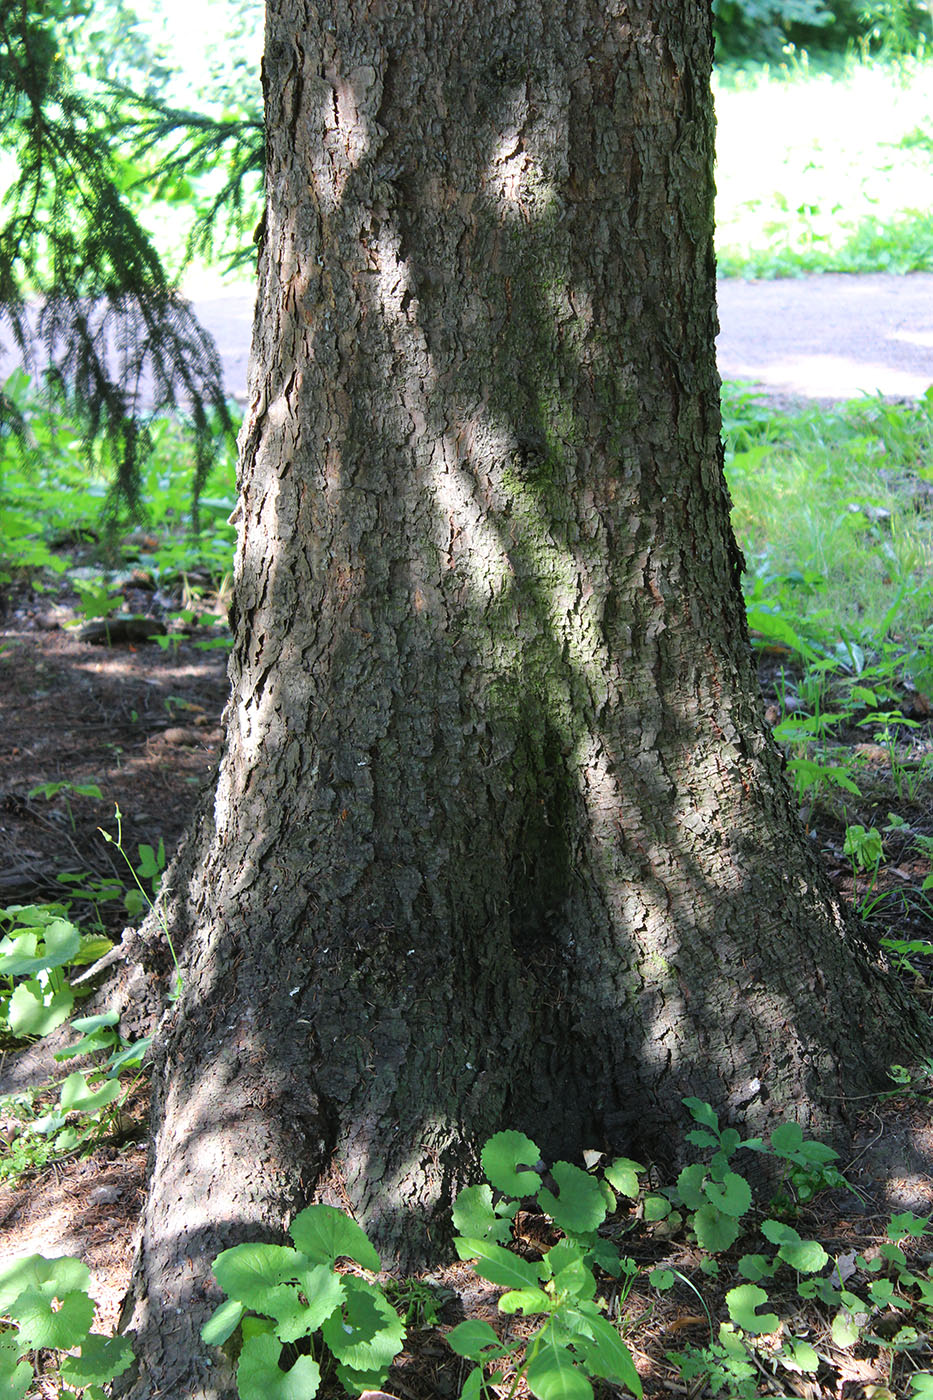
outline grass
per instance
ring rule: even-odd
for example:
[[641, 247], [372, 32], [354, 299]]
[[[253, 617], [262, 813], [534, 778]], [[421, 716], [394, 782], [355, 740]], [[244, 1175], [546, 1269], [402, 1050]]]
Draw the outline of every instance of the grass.
[[929, 99], [933, 74], [933, 59], [861, 60], [855, 55], [818, 62], [790, 50], [784, 64], [720, 65], [713, 80], [717, 117], [717, 258], [721, 276], [775, 277], [817, 272], [905, 272], [933, 269], [933, 120]]

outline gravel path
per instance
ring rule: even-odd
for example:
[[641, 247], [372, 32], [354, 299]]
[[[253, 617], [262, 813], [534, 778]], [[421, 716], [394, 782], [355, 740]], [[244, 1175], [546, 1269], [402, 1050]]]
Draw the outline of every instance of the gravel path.
[[[914, 274], [907, 276], [826, 274], [804, 278], [751, 282], [730, 279], [719, 283], [720, 335], [718, 341], [719, 368], [724, 379], [748, 379], [777, 400], [830, 401], [876, 393], [895, 398], [917, 398], [933, 384], [933, 274]], [[247, 285], [225, 290], [192, 292], [199, 316], [215, 336], [222, 353], [230, 393], [243, 402], [252, 318], [252, 293]]]

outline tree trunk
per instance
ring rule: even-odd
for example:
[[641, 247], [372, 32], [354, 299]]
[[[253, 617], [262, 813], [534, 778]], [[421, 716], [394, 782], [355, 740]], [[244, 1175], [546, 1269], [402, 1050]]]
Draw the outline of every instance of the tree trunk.
[[389, 1255], [409, 1264], [443, 1246], [450, 1196], [470, 1173], [475, 1145], [504, 1125], [529, 1131], [548, 1153], [662, 1151], [684, 1094], [696, 1094], [757, 1128], [788, 1112], [821, 1131], [837, 1120], [843, 1095], [873, 1083], [909, 1027], [909, 1014], [844, 919], [803, 836], [763, 720], [745, 627], [720, 454], [712, 213], [711, 41], [706, 0], [270, 0], [264, 72], [268, 129], [268, 198], [248, 416], [242, 433], [232, 692], [216, 800], [182, 854], [166, 909], [187, 944], [184, 993], [168, 1017], [156, 1090], [156, 1141], [133, 1295], [142, 1361], [134, 1396], [228, 1396], [230, 1377], [207, 1361], [196, 1330], [217, 1299], [208, 1272], [215, 1253], [246, 1236], [272, 1237], [315, 1192], [347, 1204]]

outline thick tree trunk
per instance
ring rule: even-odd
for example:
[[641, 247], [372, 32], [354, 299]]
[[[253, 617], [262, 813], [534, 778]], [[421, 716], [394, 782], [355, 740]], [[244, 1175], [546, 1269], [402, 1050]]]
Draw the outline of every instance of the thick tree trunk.
[[133, 1317], [144, 1358], [134, 1396], [222, 1396], [231, 1382], [205, 1359], [196, 1330], [214, 1301], [208, 1271], [213, 1254], [248, 1234], [272, 1234], [316, 1192], [336, 1192], [390, 1253], [410, 1263], [441, 1242], [451, 1194], [470, 1170], [470, 1146], [503, 1125], [529, 1130], [548, 1152], [656, 1149], [690, 1092], [758, 1126], [789, 1110], [822, 1130], [891, 1057], [907, 1013], [844, 920], [801, 833], [761, 713], [745, 629], [720, 458], [715, 339], [709, 17], [704, 0], [337, 0], [331, 5], [271, 0], [267, 35], [268, 200], [248, 418], [243, 431], [233, 687], [216, 800], [176, 870], [173, 918], [189, 931], [185, 988], [166, 1025], [151, 1188], [137, 1265]]

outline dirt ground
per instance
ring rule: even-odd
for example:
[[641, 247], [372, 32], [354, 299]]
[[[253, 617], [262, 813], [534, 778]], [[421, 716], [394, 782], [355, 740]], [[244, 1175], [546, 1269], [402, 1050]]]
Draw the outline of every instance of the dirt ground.
[[[225, 653], [199, 650], [182, 634], [168, 650], [142, 641], [93, 646], [67, 625], [76, 618], [72, 599], [22, 590], [9, 594], [0, 623], [0, 906], [53, 901], [68, 893], [59, 876], [73, 875], [72, 890], [126, 879], [119, 855], [97, 830], [115, 831], [115, 805], [120, 805], [125, 848], [135, 857], [140, 842], [173, 850], [200, 792], [211, 780], [222, 742], [220, 719], [226, 696]], [[59, 1163], [17, 1185], [0, 1185], [0, 1259], [31, 1253], [79, 1255], [91, 1268], [100, 1326], [112, 1329], [128, 1279], [133, 1230], [143, 1196], [145, 1171], [145, 1089], [142, 1085], [123, 1140], [103, 1142], [90, 1156]], [[925, 1104], [915, 1098], [867, 1108], [853, 1148], [850, 1176], [858, 1191], [836, 1202], [833, 1226], [842, 1244], [864, 1242], [888, 1209], [933, 1210], [933, 1131]], [[912, 348], [910, 388], [887, 388], [886, 393], [919, 393], [933, 381], [933, 283], [933, 277], [896, 279], [909, 331], [890, 343]], [[750, 337], [745, 359], [733, 339], [723, 373], [746, 373], [775, 395], [805, 397], [801, 383], [782, 367], [782, 342], [775, 338], [770, 369], [757, 358], [767, 326], [784, 334], [789, 322], [769, 286], [758, 287], [769, 308]], [[391, 1389], [406, 1400], [457, 1394], [459, 1368], [432, 1333], [424, 1332], [411, 1358], [393, 1374]], [[442, 1317], [496, 1316], [492, 1298], [480, 1297], [462, 1269], [454, 1269], [442, 1280], [457, 1296]], [[79, 897], [72, 908], [76, 919], [99, 922], [117, 940], [128, 915], [121, 901]], [[652, 1323], [660, 1356], [696, 1321], [682, 1302], [661, 1306]], [[129, 611], [151, 614], [177, 605], [178, 599], [158, 598], [149, 579], [129, 577], [123, 589]], [[839, 831], [819, 832], [831, 874], [843, 890], [851, 880], [839, 847]], [[683, 1393], [664, 1372], [642, 1357], [648, 1395]], [[0, 1095], [22, 1082], [22, 1061], [10, 1052], [0, 1056]], [[861, 345], [865, 320], [850, 278], [820, 280], [840, 283]], [[97, 785], [101, 800], [64, 789], [45, 795], [34, 791], [42, 784]], [[811, 292], [804, 279], [782, 287], [780, 297], [792, 295], [802, 314]], [[829, 398], [871, 385], [837, 378]], [[239, 343], [236, 317], [225, 322], [231, 355]], [[877, 361], [845, 351], [857, 367]], [[0, 1120], [0, 1152], [11, 1129]], [[237, 314], [248, 327], [245, 303]], [[912, 926], [909, 936], [931, 935]]]

